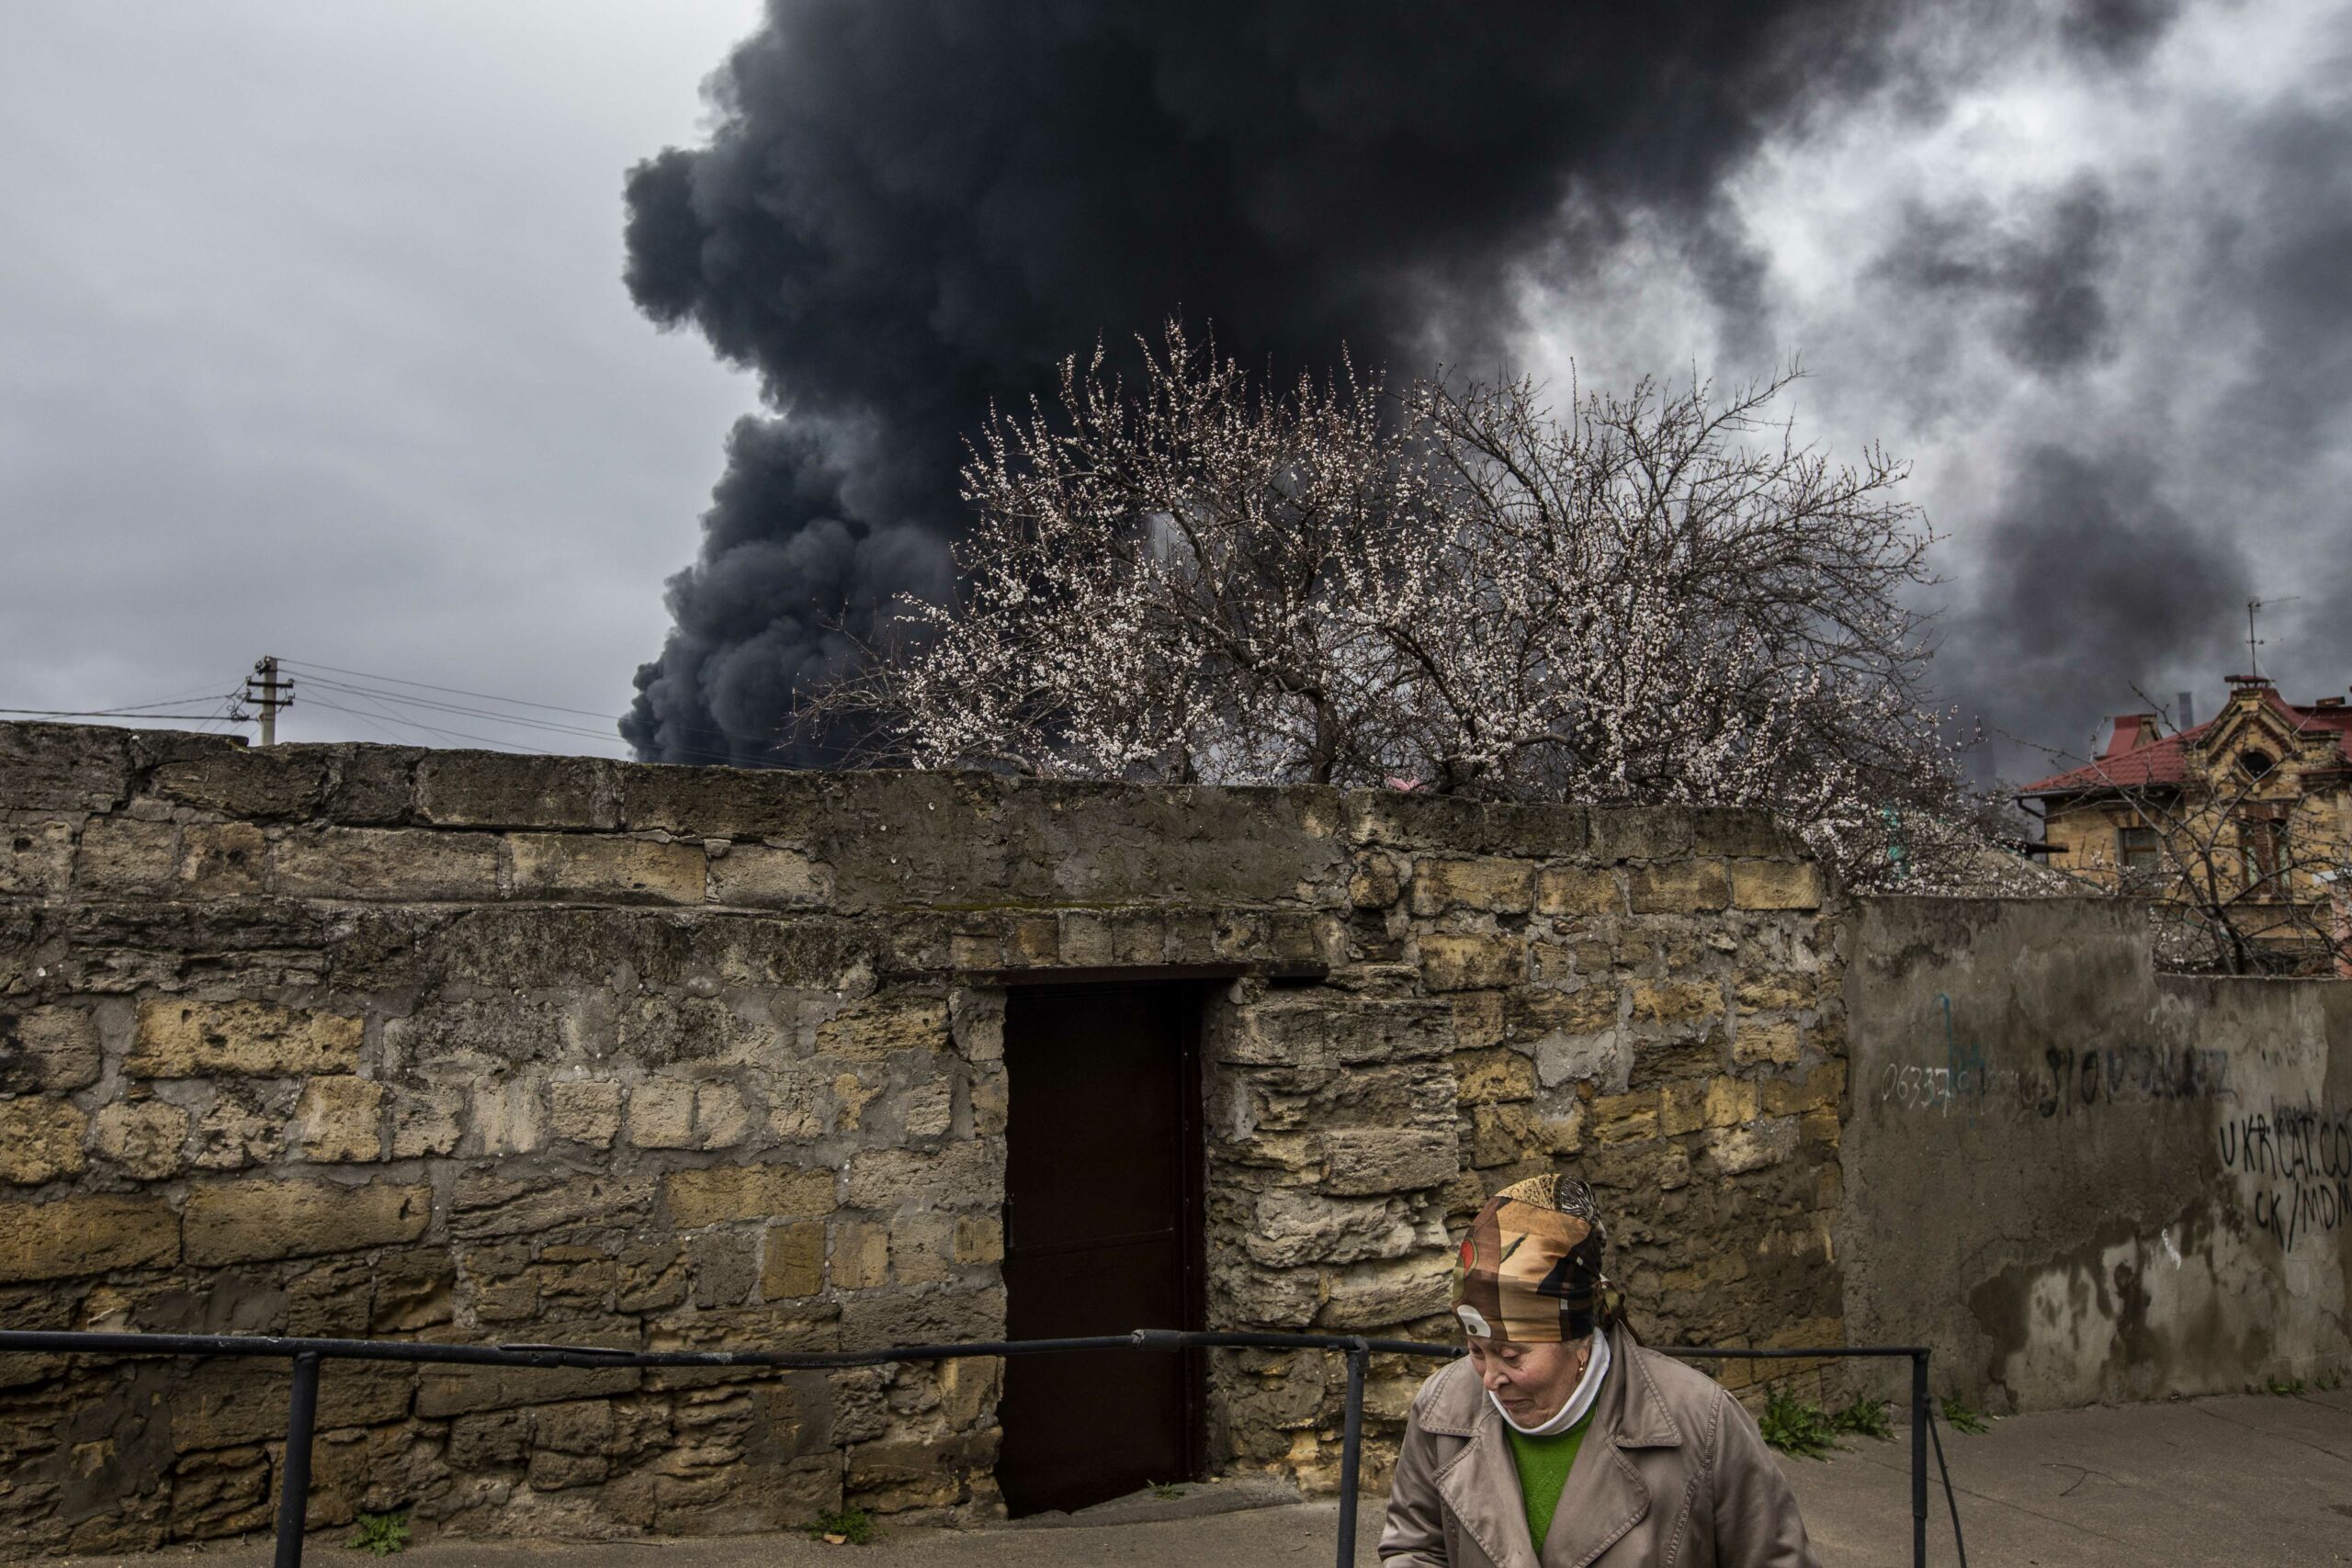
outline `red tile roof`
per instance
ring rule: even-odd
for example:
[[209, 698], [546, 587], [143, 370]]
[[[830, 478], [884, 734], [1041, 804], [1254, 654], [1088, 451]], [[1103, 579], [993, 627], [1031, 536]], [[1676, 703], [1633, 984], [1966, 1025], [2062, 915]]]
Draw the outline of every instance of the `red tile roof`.
[[[2088, 764], [2026, 784], [2017, 792], [2022, 797], [2099, 793], [2111, 790], [2177, 786], [2185, 781], [2188, 770], [2187, 744], [2207, 734], [2218, 718], [2131, 750], [2116, 751], [2111, 748], [2129, 742], [2136, 730], [2142, 716], [2118, 716], [2108, 753]], [[2302, 733], [2329, 728], [2336, 732], [2339, 753], [2346, 767], [2352, 767], [2352, 707], [2289, 705], [2273, 689], [2263, 689], [2268, 705]]]

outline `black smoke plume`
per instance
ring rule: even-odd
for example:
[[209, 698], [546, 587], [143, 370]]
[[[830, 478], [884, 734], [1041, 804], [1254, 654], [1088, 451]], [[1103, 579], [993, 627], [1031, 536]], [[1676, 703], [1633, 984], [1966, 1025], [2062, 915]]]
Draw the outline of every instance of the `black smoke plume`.
[[[624, 736], [652, 760], [819, 762], [823, 746], [776, 747], [796, 685], [848, 656], [836, 625], [858, 630], [893, 592], [939, 592], [960, 520], [954, 488], [961, 438], [998, 402], [1040, 391], [1060, 355], [1155, 328], [1173, 313], [1213, 325], [1224, 349], [1289, 369], [1329, 362], [1338, 346], [1406, 372], [1505, 355], [1528, 269], [1567, 265], [1645, 213], [1690, 236], [1692, 257], [1736, 290], [1754, 269], [1709, 214], [1718, 181], [1773, 128], [1871, 80], [1886, 7], [1865, 0], [1725, 0], [1666, 7], [1521, 0], [1453, 7], [1393, 0], [1017, 0], [984, 6], [919, 0], [771, 0], [763, 28], [732, 53], [710, 84], [717, 124], [707, 146], [662, 151], [628, 179], [628, 284], [639, 306], [663, 326], [695, 328], [728, 360], [755, 371], [774, 415], [735, 428], [697, 561], [669, 584], [675, 626], [657, 660], [641, 667]], [[2108, 5], [2126, 23], [2147, 7]]]

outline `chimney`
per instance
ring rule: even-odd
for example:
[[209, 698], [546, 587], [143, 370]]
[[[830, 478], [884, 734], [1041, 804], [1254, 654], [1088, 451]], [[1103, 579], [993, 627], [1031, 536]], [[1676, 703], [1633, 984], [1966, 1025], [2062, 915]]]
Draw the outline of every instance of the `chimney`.
[[2182, 691], [2177, 694], [2177, 722], [2179, 729], [2186, 730], [2194, 727], [2196, 721], [2193, 713], [2193, 692]]
[[2100, 760], [2120, 756], [2154, 741], [2157, 719], [2154, 714], [2132, 714], [2113, 716], [2111, 734], [2105, 749], [2100, 754]]

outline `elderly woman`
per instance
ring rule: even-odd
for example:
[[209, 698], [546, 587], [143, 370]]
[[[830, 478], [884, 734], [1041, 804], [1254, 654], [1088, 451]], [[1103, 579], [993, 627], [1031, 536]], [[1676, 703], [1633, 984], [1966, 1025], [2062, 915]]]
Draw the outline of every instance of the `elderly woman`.
[[1467, 1338], [1468, 1355], [1432, 1375], [1416, 1395], [1396, 1472], [1379, 1553], [1385, 1563], [1447, 1568], [1818, 1567], [1789, 1487], [1750, 1416], [1713, 1380], [1638, 1346], [1602, 1309], [1604, 1232], [1589, 1186], [1569, 1178], [1540, 1177], [1508, 1187], [1481, 1210], [1461, 1248], [1453, 1305]]

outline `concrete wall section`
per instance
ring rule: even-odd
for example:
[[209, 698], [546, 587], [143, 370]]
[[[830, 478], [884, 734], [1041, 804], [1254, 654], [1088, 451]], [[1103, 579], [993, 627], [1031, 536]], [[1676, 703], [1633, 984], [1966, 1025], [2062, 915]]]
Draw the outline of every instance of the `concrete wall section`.
[[2346, 1366], [2352, 1260], [2345, 1232], [2352, 1168], [2352, 987], [2331, 981], [2213, 980], [2155, 975], [2140, 908], [2099, 901], [1872, 899], [1857, 910], [1845, 979], [1852, 1087], [1843, 1151], [1849, 1201], [1838, 1225], [1849, 1331], [1859, 1340], [1930, 1343], [1941, 1360], [1938, 1382], [1998, 1411], [2222, 1391]]

